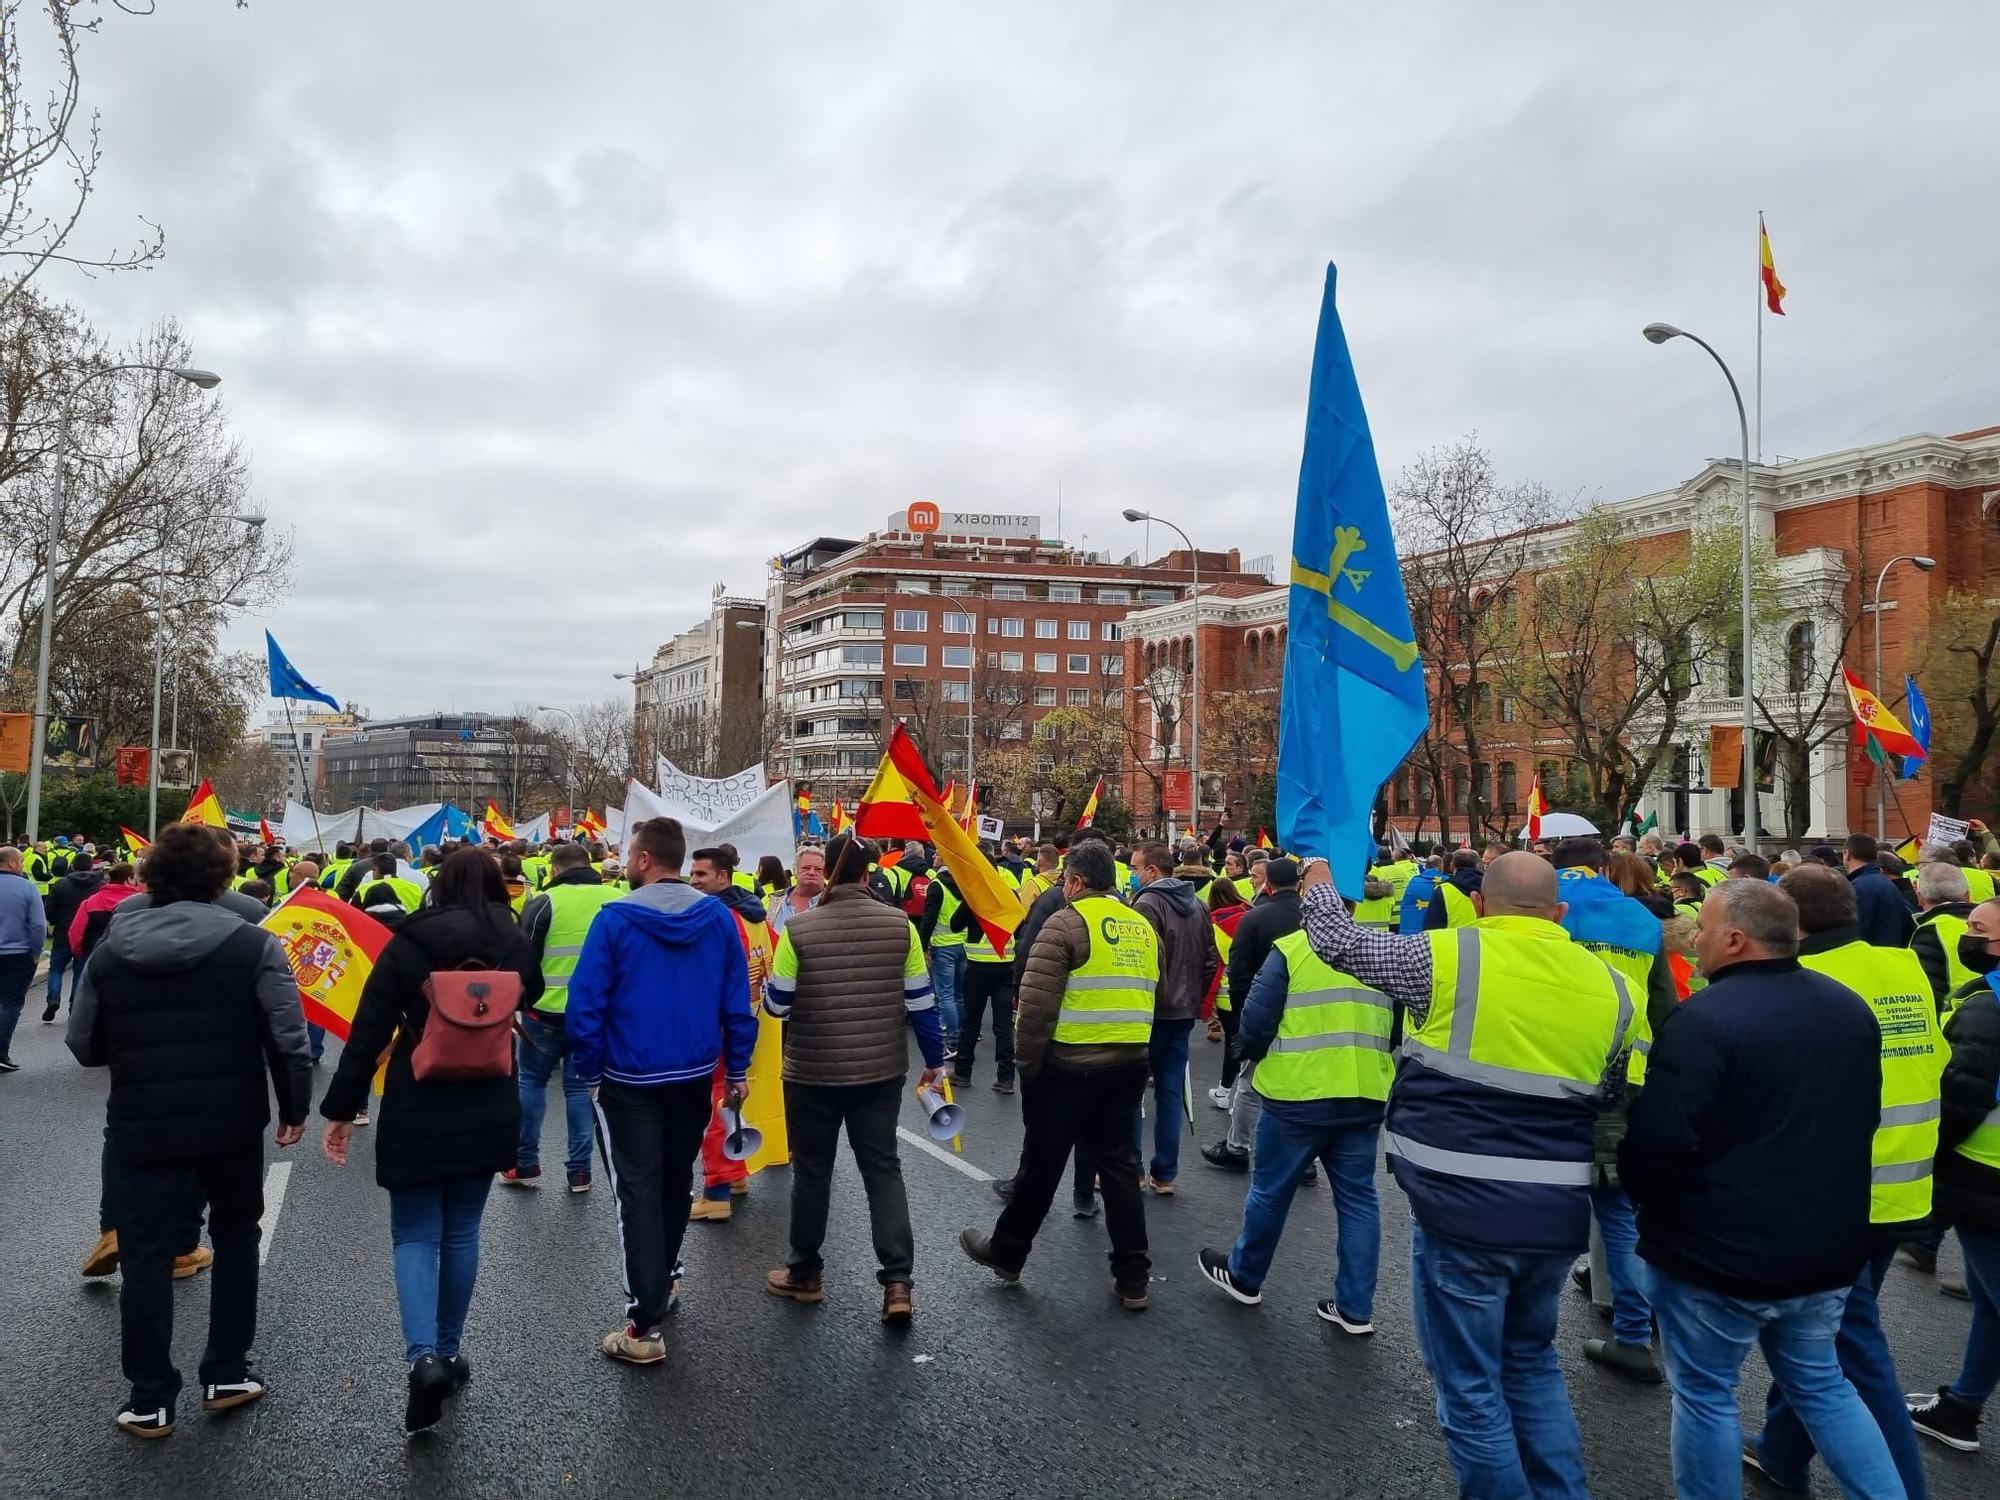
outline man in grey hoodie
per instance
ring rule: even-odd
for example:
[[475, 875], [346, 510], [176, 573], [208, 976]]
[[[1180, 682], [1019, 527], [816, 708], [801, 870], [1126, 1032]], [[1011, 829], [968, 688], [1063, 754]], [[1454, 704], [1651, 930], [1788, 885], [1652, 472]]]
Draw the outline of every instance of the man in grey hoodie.
[[213, 904], [233, 874], [233, 860], [200, 825], [174, 824], [164, 829], [143, 863], [151, 905], [115, 920], [86, 967], [74, 1003], [66, 1041], [80, 1063], [111, 1069], [108, 1121], [120, 1193], [118, 1228], [124, 1279], [121, 1300], [122, 1361], [133, 1391], [116, 1424], [136, 1437], [155, 1438], [171, 1434], [181, 1377], [172, 1360], [172, 1275], [191, 1184], [207, 1199], [215, 1253], [208, 1342], [199, 1373], [205, 1410], [224, 1410], [259, 1400], [265, 1388], [248, 1367], [255, 1326], [263, 1171], [262, 1137], [276, 1092], [280, 1147], [296, 1143], [311, 1099], [311, 1065], [302, 1007], [289, 963], [277, 938]]
[[[1164, 844], [1151, 843], [1135, 851], [1135, 864], [1141, 887], [1133, 906], [1146, 918], [1158, 936], [1160, 979], [1156, 993], [1149, 1056], [1154, 1091], [1154, 1148], [1150, 1166], [1150, 1185], [1156, 1194], [1170, 1197], [1176, 1189], [1191, 1032], [1219, 965], [1212, 923], [1189, 881], [1174, 876], [1174, 856]], [[1142, 1117], [1134, 1125], [1142, 1157], [1144, 1153], [1144, 1122]]]

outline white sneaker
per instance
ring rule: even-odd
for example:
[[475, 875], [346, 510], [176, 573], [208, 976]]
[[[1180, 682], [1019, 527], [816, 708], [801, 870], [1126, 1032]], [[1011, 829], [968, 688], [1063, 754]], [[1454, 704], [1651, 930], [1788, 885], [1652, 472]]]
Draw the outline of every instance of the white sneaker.
[[1218, 1085], [1208, 1090], [1208, 1098], [1213, 1107], [1221, 1111], [1227, 1112], [1231, 1109], [1232, 1097], [1232, 1089]]

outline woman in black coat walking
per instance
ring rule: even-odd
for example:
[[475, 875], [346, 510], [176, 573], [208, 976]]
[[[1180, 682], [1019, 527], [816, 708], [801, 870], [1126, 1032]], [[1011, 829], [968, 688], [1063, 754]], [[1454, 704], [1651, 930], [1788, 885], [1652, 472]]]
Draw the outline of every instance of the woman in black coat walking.
[[462, 848], [447, 858], [432, 885], [428, 904], [407, 920], [384, 949], [365, 986], [340, 1064], [322, 1102], [324, 1154], [337, 1165], [345, 1165], [356, 1114], [363, 1109], [377, 1060], [393, 1041], [375, 1143], [377, 1182], [390, 1193], [394, 1275], [410, 1371], [406, 1426], [412, 1432], [436, 1423], [446, 1399], [464, 1389], [471, 1372], [459, 1346], [477, 1272], [480, 1224], [493, 1175], [514, 1164], [518, 1131], [518, 1089], [513, 1074], [450, 1082], [416, 1079], [411, 1062], [431, 1011], [423, 986], [433, 973], [471, 965], [511, 971], [520, 977], [522, 1006], [538, 998], [544, 986], [533, 949], [514, 921], [498, 863], [480, 849]]

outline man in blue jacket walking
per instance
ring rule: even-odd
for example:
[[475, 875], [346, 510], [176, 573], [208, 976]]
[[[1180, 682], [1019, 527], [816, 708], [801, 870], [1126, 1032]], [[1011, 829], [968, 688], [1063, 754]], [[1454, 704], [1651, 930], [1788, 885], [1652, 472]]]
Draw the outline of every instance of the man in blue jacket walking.
[[601, 1340], [605, 1355], [640, 1365], [665, 1359], [661, 1325], [675, 1302], [677, 1262], [686, 1225], [693, 1164], [711, 1111], [711, 1081], [719, 1061], [724, 1064], [726, 1102], [741, 1107], [758, 1026], [749, 1002], [748, 962], [736, 922], [722, 902], [694, 890], [681, 878], [687, 839], [678, 820], [657, 817], [638, 824], [628, 835], [625, 868], [634, 893], [601, 909], [591, 926], [569, 986], [566, 1033], [576, 1071], [590, 1088], [618, 1210], [628, 1323]]

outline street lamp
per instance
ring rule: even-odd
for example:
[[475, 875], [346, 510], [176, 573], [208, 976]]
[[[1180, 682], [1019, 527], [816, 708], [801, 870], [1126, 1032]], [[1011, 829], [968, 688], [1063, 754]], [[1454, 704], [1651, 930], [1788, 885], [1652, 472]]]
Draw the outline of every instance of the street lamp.
[[1191, 789], [1190, 830], [1199, 832], [1201, 785], [1199, 761], [1199, 732], [1200, 660], [1199, 645], [1200, 611], [1199, 555], [1187, 533], [1173, 522], [1150, 512], [1127, 508], [1121, 513], [1127, 522], [1158, 522], [1176, 533], [1188, 548], [1190, 558], [1193, 612], [1189, 669], [1190, 689], [1189, 719], [1190, 737], [1189, 763]]
[[[167, 539], [163, 528], [159, 540], [159, 565], [156, 576], [156, 609], [153, 681], [148, 778], [148, 840], [157, 837], [158, 794], [160, 781], [161, 724], [167, 603], [166, 597]], [[243, 525], [254, 533], [260, 531], [267, 521], [263, 514], [233, 513], [226, 519]], [[204, 376], [211, 386], [220, 378], [203, 371], [193, 371], [185, 377], [198, 384], [194, 376]]]
[[1746, 842], [1753, 851], [1757, 848], [1758, 827], [1754, 740], [1755, 728], [1753, 685], [1753, 604], [1752, 581], [1753, 519], [1751, 507], [1749, 437], [1747, 417], [1738, 384], [1725, 361], [1713, 347], [1698, 336], [1664, 322], [1647, 323], [1641, 334], [1656, 346], [1675, 338], [1686, 338], [1705, 350], [1724, 374], [1738, 413], [1741, 443], [1742, 515], [1741, 519], [1742, 749], [1742, 778]]
[[[171, 747], [178, 748], [178, 713], [182, 664], [177, 654], [175, 669], [168, 736]], [[183, 601], [183, 608], [188, 608], [218, 605], [234, 609], [247, 608], [249, 602], [245, 597], [236, 597], [222, 600], [197, 600]]]
[[[1874, 586], [1872, 610], [1873, 616], [1874, 693], [1877, 699], [1881, 699], [1883, 688], [1881, 611], [1882, 607], [1881, 592], [1889, 573], [1897, 563], [1908, 561], [1924, 573], [1936, 568], [1936, 560], [1930, 556], [1902, 554], [1890, 558], [1879, 572]], [[1877, 767], [1877, 840], [1886, 838], [1887, 777], [1882, 766]]]
[[[576, 738], [577, 754], [570, 758], [569, 779], [572, 824], [574, 828], [575, 806], [578, 790], [578, 761], [582, 755], [583, 737], [579, 721], [571, 711], [553, 705], [536, 705], [536, 712], [548, 712], [561, 714], [569, 720]], [[620, 677], [626, 674], [613, 674]]]
[[[132, 364], [103, 367], [86, 374], [59, 394], [58, 437], [55, 461], [55, 491], [52, 499], [44, 563], [45, 575], [29, 774], [26, 838], [30, 846], [38, 839], [44, 756], [49, 716], [49, 692], [57, 564], [61, 517], [67, 501], [66, 469], [70, 445], [69, 404], [76, 391], [92, 381], [123, 373], [169, 374], [203, 390], [214, 389], [222, 377], [203, 368]], [[154, 727], [154, 761], [157, 766], [157, 670]]]

